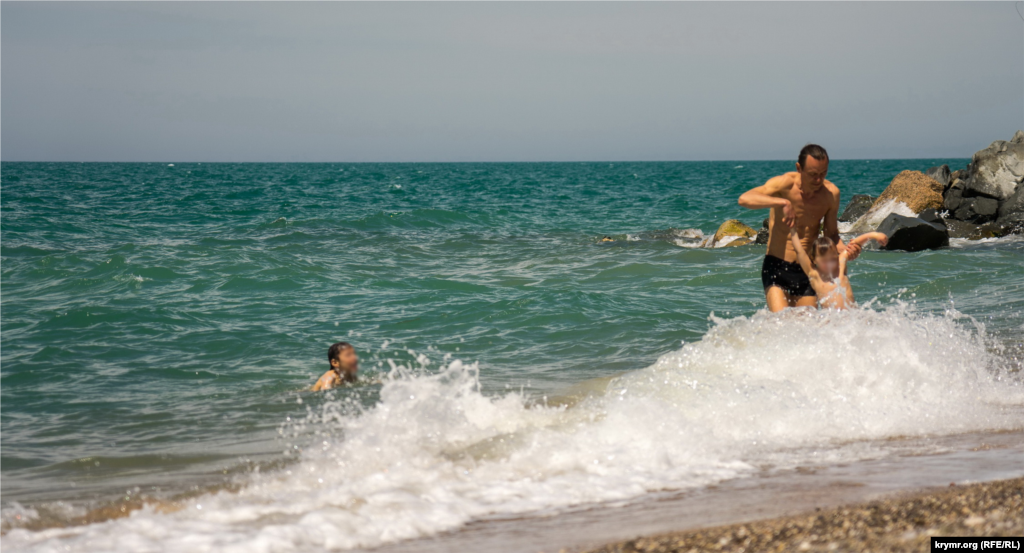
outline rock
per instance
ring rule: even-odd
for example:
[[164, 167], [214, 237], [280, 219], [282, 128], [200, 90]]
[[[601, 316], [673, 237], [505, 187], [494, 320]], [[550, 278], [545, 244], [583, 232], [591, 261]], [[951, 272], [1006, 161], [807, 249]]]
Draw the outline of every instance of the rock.
[[985, 238], [999, 237], [1003, 234], [1001, 226], [995, 223], [989, 223], [982, 225], [977, 225], [967, 222], [951, 219], [945, 221], [950, 238], [964, 238], [974, 240]]
[[951, 181], [951, 173], [948, 165], [945, 164], [941, 166], [929, 168], [925, 173], [925, 175], [934, 179], [945, 187], [948, 187]]
[[1024, 233], [1024, 184], [1018, 186], [1017, 190], [1005, 201], [1001, 204], [997, 213], [997, 217], [996, 224], [1000, 226], [1003, 233], [1015, 233], [1019, 234]]
[[953, 181], [951, 185], [944, 193], [943, 208], [951, 214], [959, 208], [962, 201], [963, 191], [965, 184], [963, 181], [958, 178]]
[[917, 217], [929, 223], [935, 223], [946, 227], [946, 223], [941, 216], [937, 210], [933, 208], [929, 208], [921, 212]]
[[1010, 142], [1018, 144], [1024, 143], [1024, 131], [1018, 129], [1012, 138]]
[[967, 197], [963, 198], [953, 214], [953, 218], [959, 220], [977, 224], [985, 223], [996, 219], [999, 206], [999, 202], [993, 198], [980, 197]]
[[[743, 238], [752, 239], [758, 234], [754, 229], [736, 219], [730, 219], [721, 224], [715, 234], [711, 243], [712, 248], [718, 246], [719, 242], [726, 238], [733, 237], [731, 241], [735, 242]], [[732, 244], [722, 244], [723, 246]]]
[[756, 244], [767, 244], [769, 236], [769, 219], [765, 218], [763, 222], [761, 228], [757, 232], [756, 238], [754, 242]]
[[966, 179], [969, 175], [969, 169], [962, 169], [952, 172], [950, 176], [950, 185], [957, 179], [962, 179], [960, 180]]
[[746, 238], [738, 238], [723, 245], [722, 247], [730, 247], [748, 245], [754, 243], [752, 239]]
[[852, 197], [844, 210], [838, 219], [840, 222], [851, 222], [857, 220], [869, 210], [877, 199], [865, 194], [857, 194]]
[[1020, 142], [1012, 141], [995, 141], [989, 147], [974, 154], [970, 167], [970, 172], [964, 196], [984, 196], [1000, 200], [1004, 200], [1013, 194], [1024, 176], [1024, 141]]
[[944, 188], [942, 184], [918, 171], [905, 170], [894, 177], [890, 184], [876, 200], [872, 206], [872, 210], [884, 204], [889, 200], [894, 199], [905, 204], [914, 213], [918, 213], [928, 208], [941, 208], [943, 204], [942, 192]]
[[948, 231], [944, 225], [923, 220], [917, 217], [906, 217], [898, 214], [892, 213], [879, 225], [877, 231], [886, 234], [888, 238], [888, 242], [884, 249], [889, 250], [902, 250], [911, 252], [949, 246], [949, 240]]

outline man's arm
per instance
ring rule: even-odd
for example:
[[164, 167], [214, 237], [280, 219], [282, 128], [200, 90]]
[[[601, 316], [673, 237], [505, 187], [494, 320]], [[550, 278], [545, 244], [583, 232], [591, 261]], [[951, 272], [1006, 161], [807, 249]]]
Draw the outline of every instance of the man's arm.
[[750, 209], [779, 208], [783, 209], [784, 221], [791, 228], [795, 221], [795, 213], [789, 200], [778, 195], [792, 185], [791, 181], [784, 176], [778, 176], [770, 179], [763, 185], [752, 189], [742, 194], [738, 200], [740, 206]]

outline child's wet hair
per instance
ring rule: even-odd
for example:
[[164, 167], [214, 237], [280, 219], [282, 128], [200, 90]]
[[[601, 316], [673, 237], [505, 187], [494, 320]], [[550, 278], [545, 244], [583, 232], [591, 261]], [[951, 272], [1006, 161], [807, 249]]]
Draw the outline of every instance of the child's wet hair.
[[836, 249], [835, 243], [828, 237], [821, 235], [812, 244], [809, 257], [810, 257], [812, 264], [816, 262], [817, 257], [820, 255]]
[[329, 362], [331, 361], [340, 359], [341, 352], [348, 348], [353, 348], [353, 346], [346, 342], [338, 342], [331, 345], [328, 351], [327, 355]]

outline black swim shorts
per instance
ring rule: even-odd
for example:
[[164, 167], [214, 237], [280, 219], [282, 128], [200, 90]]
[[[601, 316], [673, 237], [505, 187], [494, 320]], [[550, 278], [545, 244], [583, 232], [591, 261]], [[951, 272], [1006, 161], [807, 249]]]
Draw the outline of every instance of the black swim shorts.
[[762, 283], [765, 290], [773, 286], [779, 287], [791, 296], [799, 297], [816, 295], [807, 276], [798, 263], [785, 261], [772, 255], [766, 255], [762, 267]]

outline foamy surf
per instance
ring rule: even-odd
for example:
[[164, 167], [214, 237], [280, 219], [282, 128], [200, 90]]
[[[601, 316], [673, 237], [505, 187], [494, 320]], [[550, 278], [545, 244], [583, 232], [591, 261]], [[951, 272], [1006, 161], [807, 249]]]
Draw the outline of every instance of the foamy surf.
[[951, 310], [942, 316], [922, 315], [901, 304], [878, 310], [867, 307], [846, 312], [802, 311], [713, 320], [712, 327], [703, 338], [665, 355], [650, 367], [618, 376], [571, 404], [555, 407], [515, 392], [491, 397], [481, 393], [476, 365], [450, 360], [437, 373], [397, 367], [382, 388], [380, 402], [366, 410], [334, 402], [305, 421], [307, 439], [297, 462], [277, 472], [251, 475], [239, 491], [206, 494], [188, 501], [184, 509], [167, 514], [148, 506], [126, 518], [91, 525], [34, 532], [15, 528], [2, 539], [6, 551], [314, 551], [369, 547], [451, 530], [484, 516], [556, 511], [574, 505], [639, 497], [651, 491], [698, 487], [754, 473], [761, 468], [839, 463], [888, 455], [886, 440], [896, 437], [942, 435], [981, 430], [1020, 429], [1024, 424], [1024, 390], [995, 345], [986, 342], [985, 327]]

